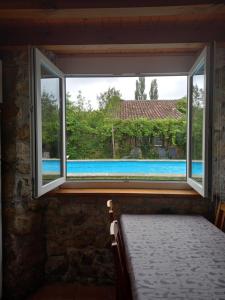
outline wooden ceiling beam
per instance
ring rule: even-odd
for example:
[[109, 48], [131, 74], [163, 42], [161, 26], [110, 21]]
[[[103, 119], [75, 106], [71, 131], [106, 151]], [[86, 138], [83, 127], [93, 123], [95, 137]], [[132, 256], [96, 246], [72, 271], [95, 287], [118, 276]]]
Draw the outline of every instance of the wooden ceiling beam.
[[132, 44], [165, 43], [192, 43], [198, 42], [203, 43], [215, 40], [220, 41], [224, 41], [225, 24], [224, 20], [211, 20], [213, 21], [180, 22], [176, 21], [172, 22], [133, 23], [128, 25], [124, 24], [91, 24], [87, 25], [79, 24], [54, 25], [50, 24], [48, 26], [44, 25], [36, 25], [32, 26], [27, 24], [24, 25], [19, 23], [15, 26], [11, 25], [5, 26], [4, 25], [0, 26], [0, 45], [24, 45], [28, 44], [35, 45], [84, 45], [107, 44]]
[[102, 8], [137, 7], [147, 7], [164, 6], [168, 6], [189, 5], [193, 5], [198, 4], [196, 5], [207, 4], [215, 4], [224, 3], [224, 0], [166, 0], [168, 1], [162, 0], [122, 0], [124, 1], [118, 0], [85, 0], [81, 1], [67, 0], [34, 0], [30, 1], [24, 0], [12, 0], [8, 1], [0, 1], [0, 8], [9, 9], [53, 9], [90, 8]]
[[69, 19], [71, 23], [77, 20], [87, 20], [105, 18], [127, 18], [150, 17], [163, 17], [174, 16], [172, 17], [181, 16], [183, 17], [188, 16], [192, 17], [197, 15], [202, 16], [207, 16], [220, 14], [225, 14], [225, 4], [220, 4], [212, 5], [206, 4], [204, 5], [174, 6], [157, 7], [117, 8], [103, 8], [95, 9], [97, 8], [85, 9], [14, 9], [16, 10], [8, 9], [0, 9], [0, 18], [1, 22], [6, 21], [10, 21], [14, 20], [21, 21], [29, 21], [34, 22], [35, 20], [39, 22], [43, 22], [44, 21], [49, 23], [52, 22], [56, 23], [59, 22], [68, 22]]
[[60, 19], [56, 18], [42, 19], [35, 18], [29, 19], [8, 19], [0, 18], [0, 27], [6, 26], [10, 27], [14, 26], [16, 29], [18, 26], [31, 27], [36, 27], [61, 26], [81, 26], [85, 27], [92, 26], [119, 26], [117, 25], [129, 27], [132, 26], [149, 24], [150, 25], [157, 23], [166, 23], [170, 24], [176, 23], [181, 24], [197, 24], [201, 22], [213, 23], [221, 21], [225, 21], [225, 12], [221, 13], [222, 12], [215, 14], [196, 14], [176, 16], [170, 16], [134, 17], [108, 18], [104, 17], [100, 18], [81, 19], [71, 18]]

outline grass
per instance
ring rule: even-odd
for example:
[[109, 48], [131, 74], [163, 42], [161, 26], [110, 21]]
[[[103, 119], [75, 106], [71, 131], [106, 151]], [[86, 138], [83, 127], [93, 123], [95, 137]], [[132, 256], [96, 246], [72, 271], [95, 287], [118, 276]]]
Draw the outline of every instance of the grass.
[[88, 177], [70, 176], [66, 178], [69, 181], [92, 181], [99, 180], [109, 181], [113, 180], [124, 181], [185, 181], [186, 179], [186, 177], [181, 176], [177, 177], [173, 176], [169, 177], [171, 176], [94, 176]]

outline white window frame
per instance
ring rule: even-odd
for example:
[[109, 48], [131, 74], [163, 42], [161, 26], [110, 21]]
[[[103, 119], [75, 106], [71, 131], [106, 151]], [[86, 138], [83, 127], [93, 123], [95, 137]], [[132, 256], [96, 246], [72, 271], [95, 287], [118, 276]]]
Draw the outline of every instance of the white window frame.
[[[33, 85], [34, 83], [33, 112], [33, 174], [33, 193], [34, 197], [39, 197], [62, 184], [66, 181], [66, 161], [65, 138], [65, 77], [63, 73], [46, 57], [36, 48], [32, 49], [32, 54], [34, 66], [33, 70], [34, 80]], [[60, 151], [61, 155], [61, 166], [62, 176], [42, 186], [42, 118], [41, 95], [41, 66], [43, 65], [50, 71], [60, 78], [60, 89], [61, 111], [61, 147]]]
[[[33, 173], [34, 191], [34, 196], [38, 197], [61, 185], [65, 188], [135, 188], [180, 189], [187, 189], [194, 188], [199, 193], [204, 196], [207, 196], [208, 183], [208, 149], [209, 133], [208, 126], [204, 126], [204, 137], [205, 141], [203, 147], [204, 148], [203, 152], [205, 163], [205, 174], [203, 187], [191, 178], [190, 177], [190, 169], [188, 161], [190, 158], [190, 145], [189, 141], [190, 117], [190, 80], [188, 80], [188, 111], [187, 118], [188, 122], [187, 133], [187, 181], [155, 181], [129, 180], [125, 179], [119, 180], [100, 180], [72, 181], [67, 180], [66, 173], [65, 129], [65, 75], [48, 59], [37, 49], [33, 49], [33, 56], [34, 68], [32, 72], [34, 75], [33, 85], [34, 83], [33, 121], [33, 161], [34, 169]], [[62, 116], [61, 120], [63, 133], [62, 134], [62, 146], [61, 150], [62, 156], [63, 173], [61, 177], [43, 186], [41, 169], [42, 163], [42, 144], [41, 121], [41, 104], [38, 100], [40, 97], [40, 68], [41, 64], [43, 65], [60, 77], [63, 84], [61, 91], [62, 107]], [[185, 75], [189, 76], [202, 61], [202, 59], [206, 59], [206, 82], [205, 80], [206, 99], [205, 103], [206, 107], [206, 112], [204, 118], [204, 125], [209, 117], [209, 69], [208, 65], [209, 61], [208, 49], [204, 49], [196, 61], [189, 73], [185, 74], [170, 74], [174, 76]], [[78, 75], [71, 75], [66, 77], [99, 77], [99, 75], [91, 75], [91, 74], [82, 76], [77, 74]], [[154, 76], [150, 73], [142, 75], [146, 76]], [[157, 74], [157, 76], [165, 76], [165, 74]], [[138, 74], [128, 74], [133, 76]], [[111, 76], [116, 76], [112, 74]]]
[[[2, 299], [2, 280], [3, 276], [2, 267], [2, 200], [0, 203], [0, 216], [1, 214], [0, 221], [0, 299]], [[0, 195], [2, 198], [2, 165], [1, 160], [2, 154], [1, 145], [2, 141], [1, 134], [2, 126], [1, 122], [2, 116], [2, 112], [0, 108], [0, 111], [0, 149]], [[3, 102], [2, 83], [2, 62], [0, 59], [0, 104], [4, 103]]]
[[[189, 73], [188, 80], [188, 112], [187, 143], [187, 183], [203, 197], [207, 197], [209, 193], [209, 187], [208, 183], [209, 177], [209, 166], [208, 162], [209, 158], [210, 134], [210, 120], [209, 116], [210, 98], [209, 84], [210, 74], [210, 69], [209, 65], [210, 59], [210, 47], [205, 47], [195, 62], [191, 69]], [[202, 185], [191, 177], [191, 162], [192, 164], [191, 155], [191, 144], [192, 146], [191, 140], [192, 132], [191, 134], [192, 122], [192, 109], [191, 111], [192, 103], [192, 77], [197, 69], [204, 64], [204, 73], [205, 77], [204, 84], [204, 91], [205, 89], [204, 98], [205, 96], [204, 102], [205, 104], [203, 114], [203, 120], [202, 143], [202, 157], [204, 169], [202, 179]]]

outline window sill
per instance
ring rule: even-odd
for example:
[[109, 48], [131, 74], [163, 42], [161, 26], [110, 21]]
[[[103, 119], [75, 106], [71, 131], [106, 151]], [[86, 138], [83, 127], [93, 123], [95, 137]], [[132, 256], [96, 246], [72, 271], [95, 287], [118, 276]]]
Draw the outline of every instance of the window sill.
[[133, 195], [160, 196], [167, 197], [165, 196], [172, 197], [170, 196], [181, 197], [188, 197], [186, 196], [195, 197], [202, 197], [197, 192], [191, 189], [133, 189], [129, 188], [127, 189], [125, 188], [121, 189], [111, 188], [113, 189], [107, 188], [60, 188], [52, 191], [47, 194], [52, 196], [63, 195], [75, 195], [79, 194], [88, 195], [92, 194], [113, 195]]

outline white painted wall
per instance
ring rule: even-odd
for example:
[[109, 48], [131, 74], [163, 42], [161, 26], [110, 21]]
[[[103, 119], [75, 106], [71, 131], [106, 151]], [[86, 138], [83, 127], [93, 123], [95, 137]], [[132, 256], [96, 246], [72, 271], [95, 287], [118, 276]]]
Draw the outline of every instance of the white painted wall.
[[56, 58], [56, 64], [65, 74], [70, 76], [75, 75], [81, 76], [90, 75], [107, 75], [111, 76], [114, 75], [118, 76], [125, 75], [127, 76], [132, 75], [156, 75], [186, 75], [195, 61], [195, 55], [162, 55], [140, 56], [105, 56], [81, 56], [69, 55], [65, 56], [59, 55]]

